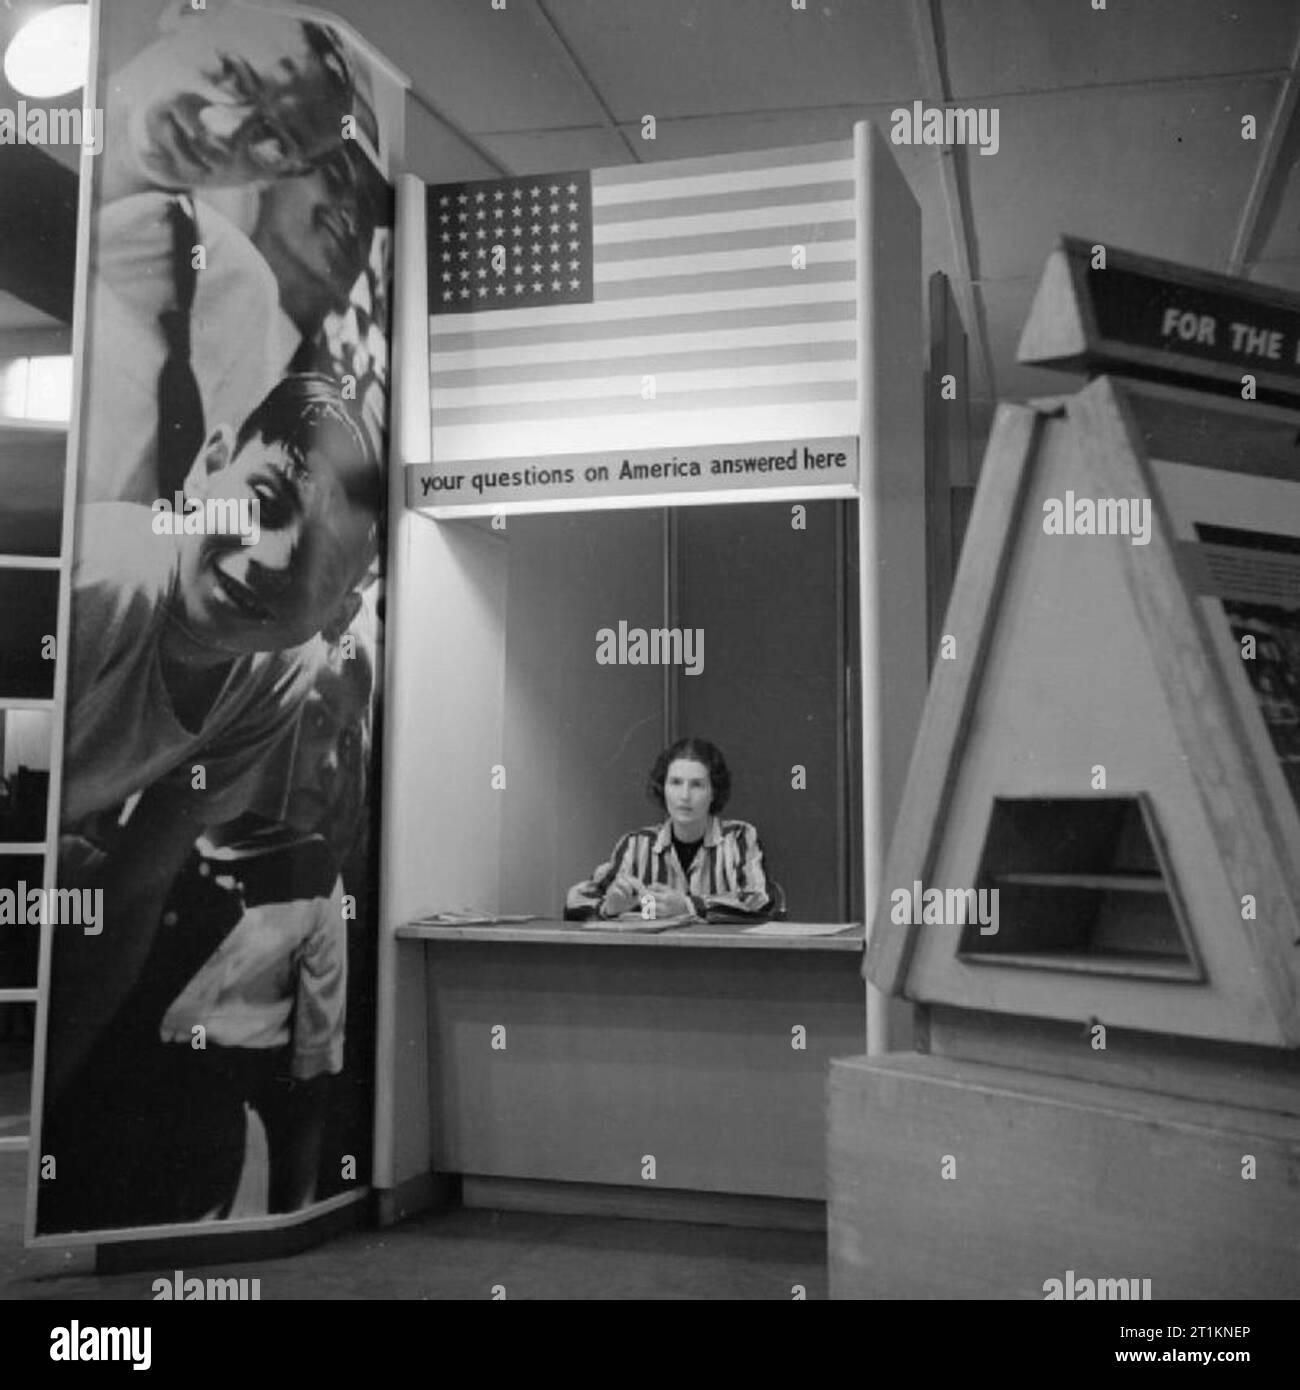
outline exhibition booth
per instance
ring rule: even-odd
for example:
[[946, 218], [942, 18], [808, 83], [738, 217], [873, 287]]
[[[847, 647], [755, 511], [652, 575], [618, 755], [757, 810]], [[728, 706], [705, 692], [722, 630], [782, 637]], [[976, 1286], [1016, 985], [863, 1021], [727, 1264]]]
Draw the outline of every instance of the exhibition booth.
[[[830, 1057], [861, 1052], [889, 1007], [861, 988], [862, 902], [872, 897], [926, 681], [921, 309], [917, 209], [892, 158], [866, 125], [853, 142], [428, 190], [412, 178], [400, 187], [396, 451], [406, 478], [394, 477], [375, 1178], [391, 1216], [436, 1199], [457, 1178], [465, 1203], [819, 1225], [824, 1201], [824, 1083]], [[624, 831], [662, 819], [646, 777], [660, 751], [682, 736], [708, 737], [724, 750], [734, 778], [728, 814], [758, 827], [775, 920], [564, 921], [566, 889], [592, 872]], [[522, 202], [595, 284], [589, 303], [461, 313], [458, 227], [469, 226], [473, 266], [475, 205]], [[590, 188], [592, 231], [578, 219], [576, 190]]]

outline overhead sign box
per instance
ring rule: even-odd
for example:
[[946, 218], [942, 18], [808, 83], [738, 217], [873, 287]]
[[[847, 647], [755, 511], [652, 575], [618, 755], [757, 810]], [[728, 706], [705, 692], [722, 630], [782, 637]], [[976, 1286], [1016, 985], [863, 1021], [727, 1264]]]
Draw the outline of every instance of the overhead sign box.
[[1049, 258], [1018, 348], [1018, 361], [1031, 365], [1095, 373], [1109, 370], [1223, 391], [1233, 394], [1288, 403], [1300, 402], [1300, 295], [1067, 237]]

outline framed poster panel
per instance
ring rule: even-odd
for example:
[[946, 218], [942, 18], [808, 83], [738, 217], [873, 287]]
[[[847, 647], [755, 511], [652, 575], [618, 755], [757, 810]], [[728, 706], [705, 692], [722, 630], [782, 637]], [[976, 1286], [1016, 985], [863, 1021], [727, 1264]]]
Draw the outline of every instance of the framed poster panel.
[[100, 9], [92, 86], [104, 111], [105, 149], [84, 177], [76, 331], [75, 513], [63, 706], [55, 766], [58, 902], [92, 901], [96, 925], [43, 921], [41, 981], [48, 981], [36, 1069], [27, 1238], [104, 1241], [217, 1229], [260, 1229], [353, 1200], [369, 1182], [378, 783], [375, 725], [383, 636], [382, 541], [386, 478], [394, 167], [401, 150], [405, 79], [342, 25], [301, 7], [150, 0]]

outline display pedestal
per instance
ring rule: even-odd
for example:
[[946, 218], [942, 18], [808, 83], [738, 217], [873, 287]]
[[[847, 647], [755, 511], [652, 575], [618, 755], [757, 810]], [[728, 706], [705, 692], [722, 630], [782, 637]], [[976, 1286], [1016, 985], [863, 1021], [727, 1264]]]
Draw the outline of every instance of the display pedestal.
[[[1150, 1280], [1151, 1299], [1295, 1298], [1298, 1284], [1295, 1232], [1300, 1229], [1300, 1193], [1296, 1169], [1300, 1118], [943, 1057], [904, 1054], [833, 1061], [830, 1086], [830, 1280], [832, 1297], [875, 1299], [1044, 1299], [1073, 1270], [1075, 1299], [1088, 1295], [1080, 1280]], [[1255, 1178], [1245, 1178], [1248, 1156], [1255, 1161]]]

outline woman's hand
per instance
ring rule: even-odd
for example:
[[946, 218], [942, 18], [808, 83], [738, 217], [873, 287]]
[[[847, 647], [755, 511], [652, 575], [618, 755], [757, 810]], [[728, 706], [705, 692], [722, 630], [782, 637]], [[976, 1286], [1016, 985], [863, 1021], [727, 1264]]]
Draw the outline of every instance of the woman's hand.
[[601, 915], [611, 918], [639, 908], [642, 895], [646, 890], [638, 880], [628, 874], [620, 873], [615, 878], [606, 892], [601, 905]]
[[664, 884], [653, 884], [647, 889], [654, 897], [656, 916], [694, 915], [694, 907], [689, 897], [681, 891]]

